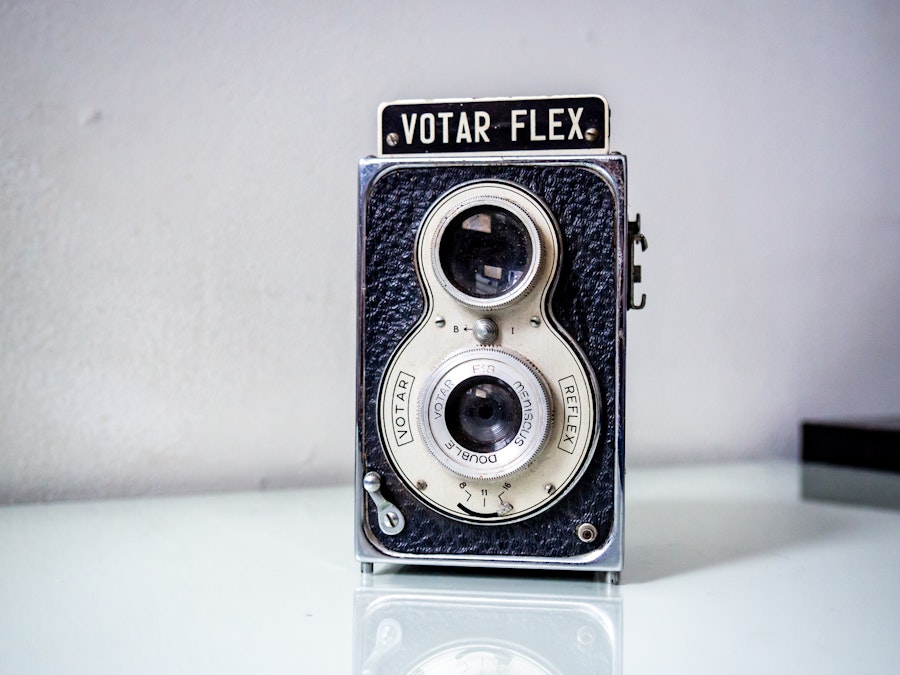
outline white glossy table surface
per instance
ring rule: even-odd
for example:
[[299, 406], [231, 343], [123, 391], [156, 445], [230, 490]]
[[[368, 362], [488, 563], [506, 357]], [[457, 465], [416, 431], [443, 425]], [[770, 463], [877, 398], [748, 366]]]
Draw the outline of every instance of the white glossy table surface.
[[352, 490], [349, 486], [287, 491], [0, 507], [0, 673], [416, 673], [522, 673], [878, 673], [900, 673], [900, 512], [799, 501], [797, 467], [788, 463], [643, 469], [630, 470], [626, 480], [626, 569], [619, 587], [607, 587], [586, 577], [436, 571], [376, 565], [376, 574], [363, 578], [353, 557]]

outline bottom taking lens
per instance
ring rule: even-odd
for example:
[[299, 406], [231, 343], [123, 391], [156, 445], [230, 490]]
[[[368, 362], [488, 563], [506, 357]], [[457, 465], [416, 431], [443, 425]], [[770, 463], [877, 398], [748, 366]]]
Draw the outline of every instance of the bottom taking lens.
[[447, 430], [459, 445], [473, 452], [488, 453], [502, 449], [511, 443], [519, 431], [522, 421], [522, 408], [517, 395], [509, 385], [496, 377], [488, 376], [476, 376], [463, 381], [454, 388], [447, 398]]
[[549, 432], [552, 421], [549, 396], [542, 378], [525, 360], [512, 352], [501, 348], [476, 347], [462, 350], [451, 355], [437, 366], [425, 382], [419, 402], [420, 410], [419, 423], [421, 435], [427, 450], [446, 468], [462, 477], [487, 480], [509, 475], [528, 465], [542, 448]]

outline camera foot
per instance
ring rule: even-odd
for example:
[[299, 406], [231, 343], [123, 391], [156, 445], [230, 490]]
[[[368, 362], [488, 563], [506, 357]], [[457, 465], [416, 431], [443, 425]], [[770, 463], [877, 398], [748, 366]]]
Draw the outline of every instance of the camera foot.
[[618, 585], [619, 583], [620, 573], [615, 571], [610, 571], [606, 572], [598, 572], [596, 575], [596, 580], [601, 583], [612, 585]]
[[366, 574], [372, 574], [374, 570], [374, 564], [370, 562], [362, 562], [361, 565], [361, 573]]

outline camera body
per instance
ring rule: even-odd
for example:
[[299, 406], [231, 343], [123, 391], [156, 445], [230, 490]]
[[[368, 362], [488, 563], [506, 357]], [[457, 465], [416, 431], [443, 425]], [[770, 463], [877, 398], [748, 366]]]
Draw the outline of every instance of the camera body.
[[552, 97], [536, 99], [478, 99], [387, 103], [380, 108], [380, 155], [361, 160], [359, 168], [359, 257], [356, 550], [365, 571], [375, 562], [589, 570], [616, 573], [622, 568], [625, 318], [640, 271], [631, 260], [635, 243], [646, 245], [637, 223], [627, 222], [626, 157], [608, 152], [608, 107], [601, 97]]

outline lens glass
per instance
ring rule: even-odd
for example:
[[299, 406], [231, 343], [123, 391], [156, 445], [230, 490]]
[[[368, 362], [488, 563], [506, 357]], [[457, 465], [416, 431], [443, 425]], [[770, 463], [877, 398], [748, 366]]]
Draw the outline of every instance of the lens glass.
[[449, 433], [460, 446], [472, 452], [483, 453], [494, 452], [508, 446], [516, 436], [522, 423], [522, 409], [517, 395], [509, 385], [493, 376], [476, 376], [465, 380], [455, 387], [448, 397], [446, 404], [446, 422]]
[[449, 223], [442, 236], [439, 246], [440, 264], [448, 280], [460, 291], [470, 296], [481, 299], [498, 297], [514, 289], [532, 265], [533, 247], [528, 231], [521, 220], [508, 211], [496, 207], [483, 205], [462, 212]]

